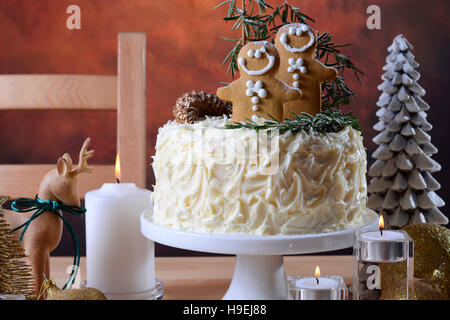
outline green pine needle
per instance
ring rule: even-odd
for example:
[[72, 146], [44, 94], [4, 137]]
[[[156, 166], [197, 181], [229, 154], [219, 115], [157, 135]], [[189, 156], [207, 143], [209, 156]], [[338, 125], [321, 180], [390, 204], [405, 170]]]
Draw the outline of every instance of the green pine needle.
[[323, 134], [339, 132], [347, 126], [349, 126], [358, 131], [362, 131], [357, 119], [353, 117], [352, 112], [343, 113], [339, 110], [333, 109], [327, 109], [314, 116], [304, 112], [300, 116], [293, 112], [294, 119], [285, 118], [283, 122], [278, 121], [270, 115], [268, 115], [272, 120], [266, 120], [262, 123], [257, 123], [247, 118], [245, 119], [249, 122], [233, 122], [233, 124], [226, 125], [224, 129], [234, 129], [245, 128], [258, 131], [272, 129], [278, 130], [280, 134], [282, 134], [288, 131], [294, 135], [300, 131], [308, 132], [313, 131]]

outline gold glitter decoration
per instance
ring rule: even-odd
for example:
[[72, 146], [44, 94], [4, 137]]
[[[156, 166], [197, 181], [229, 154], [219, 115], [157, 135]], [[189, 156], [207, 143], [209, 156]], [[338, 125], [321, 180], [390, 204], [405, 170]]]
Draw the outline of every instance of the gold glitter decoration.
[[407, 226], [403, 228], [410, 236], [414, 242], [414, 277], [427, 280], [437, 284], [443, 295], [450, 299], [450, 230], [445, 227], [428, 223], [420, 224]]
[[[439, 299], [450, 299], [450, 230], [442, 226], [436, 225], [429, 223], [404, 226], [402, 229], [407, 232], [414, 242], [414, 291], [410, 293], [410, 299], [418, 300]], [[380, 265], [382, 294], [380, 299], [390, 300], [407, 299], [398, 286], [399, 280], [405, 278], [405, 272], [406, 268], [400, 263], [385, 263]]]
[[53, 280], [44, 280], [39, 296], [46, 295], [46, 300], [107, 300], [106, 296], [99, 290], [94, 288], [71, 289], [69, 290], [61, 290], [56, 284]]
[[381, 283], [382, 293], [379, 300], [406, 300], [406, 291], [407, 265], [406, 261], [403, 262], [391, 263], [379, 263], [380, 270], [381, 274]]
[[448, 298], [442, 291], [440, 282], [433, 279], [416, 279], [414, 283], [414, 300], [448, 300]]
[[33, 279], [30, 266], [24, 261], [25, 255], [24, 250], [19, 242], [10, 231], [11, 231], [11, 226], [3, 219], [3, 205], [8, 199], [8, 197], [0, 196], [0, 294], [9, 294], [24, 295], [28, 299], [34, 299], [36, 295], [34, 289]]

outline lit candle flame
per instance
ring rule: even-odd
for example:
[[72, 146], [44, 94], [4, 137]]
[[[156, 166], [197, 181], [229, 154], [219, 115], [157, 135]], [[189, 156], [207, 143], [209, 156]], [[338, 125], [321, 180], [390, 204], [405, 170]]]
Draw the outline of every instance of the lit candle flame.
[[314, 275], [316, 278], [320, 277], [320, 269], [318, 265], [317, 265], [315, 269]]
[[384, 219], [382, 215], [380, 213], [379, 222], [379, 228], [381, 235], [383, 234], [382, 230], [384, 229]]
[[318, 265], [317, 265], [315, 269], [314, 276], [316, 280], [316, 284], [319, 285], [320, 269]]
[[119, 155], [118, 153], [116, 157], [115, 168], [115, 176], [117, 180], [118, 178], [119, 182], [121, 178], [120, 161]]

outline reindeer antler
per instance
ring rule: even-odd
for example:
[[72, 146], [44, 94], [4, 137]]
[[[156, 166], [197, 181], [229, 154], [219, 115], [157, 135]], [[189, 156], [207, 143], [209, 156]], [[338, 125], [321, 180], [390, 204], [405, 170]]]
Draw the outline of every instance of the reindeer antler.
[[92, 158], [93, 154], [94, 154], [95, 150], [87, 150], [90, 144], [90, 138], [87, 138], [84, 142], [79, 155], [79, 161], [77, 166], [73, 172], [74, 175], [77, 175], [83, 172], [89, 173], [92, 172], [92, 166], [89, 166], [87, 160], [91, 158]]

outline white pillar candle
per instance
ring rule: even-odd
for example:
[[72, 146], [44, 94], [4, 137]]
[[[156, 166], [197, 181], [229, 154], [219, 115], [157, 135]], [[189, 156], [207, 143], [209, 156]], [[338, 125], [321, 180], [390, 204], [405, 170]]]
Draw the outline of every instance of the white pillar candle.
[[106, 183], [99, 189], [88, 192], [85, 197], [86, 215], [87, 282], [87, 286], [101, 290], [110, 299], [146, 299], [146, 293], [155, 287], [154, 250], [154, 242], [148, 240], [140, 233], [140, 216], [143, 211], [151, 206], [151, 191], [137, 188], [134, 183]]

